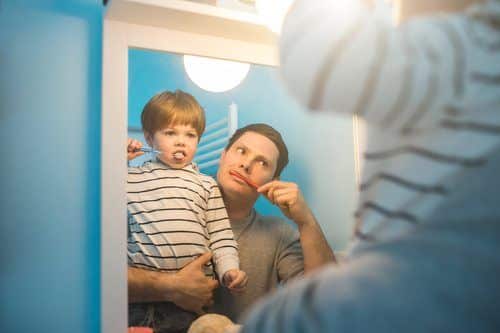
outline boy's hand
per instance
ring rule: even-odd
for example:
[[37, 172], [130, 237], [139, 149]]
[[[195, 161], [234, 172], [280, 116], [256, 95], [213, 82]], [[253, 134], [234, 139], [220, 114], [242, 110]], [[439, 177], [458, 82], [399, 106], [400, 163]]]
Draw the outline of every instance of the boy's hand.
[[138, 149], [142, 148], [142, 143], [139, 141], [134, 139], [128, 138], [127, 143], [127, 157], [128, 161], [129, 161], [135, 158], [144, 154], [144, 152], [143, 152]]
[[247, 276], [245, 272], [237, 269], [233, 269], [226, 272], [223, 277], [223, 284], [229, 289], [232, 294], [240, 294], [245, 291], [248, 280]]

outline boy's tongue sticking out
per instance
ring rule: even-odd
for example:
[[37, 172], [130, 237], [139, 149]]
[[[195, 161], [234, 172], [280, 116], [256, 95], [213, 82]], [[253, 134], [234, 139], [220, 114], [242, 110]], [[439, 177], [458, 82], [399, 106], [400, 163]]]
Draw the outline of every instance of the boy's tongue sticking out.
[[173, 155], [174, 159], [179, 160], [183, 160], [185, 156], [185, 153], [182, 151], [175, 151]]

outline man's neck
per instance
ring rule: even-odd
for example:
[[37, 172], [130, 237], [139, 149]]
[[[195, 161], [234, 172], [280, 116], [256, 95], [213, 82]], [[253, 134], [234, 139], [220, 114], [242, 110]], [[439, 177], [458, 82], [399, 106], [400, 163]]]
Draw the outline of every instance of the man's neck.
[[256, 200], [246, 199], [248, 200], [241, 200], [245, 198], [232, 199], [226, 197], [224, 200], [228, 215], [231, 222], [241, 220], [249, 216], [251, 212]]

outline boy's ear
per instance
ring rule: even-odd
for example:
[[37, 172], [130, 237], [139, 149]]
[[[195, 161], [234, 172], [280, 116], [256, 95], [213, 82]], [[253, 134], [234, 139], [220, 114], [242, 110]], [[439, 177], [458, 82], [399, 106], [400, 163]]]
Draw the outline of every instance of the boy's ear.
[[143, 132], [145, 138], [147, 143], [148, 143], [149, 146], [153, 147], [153, 140], [152, 135], [148, 132]]

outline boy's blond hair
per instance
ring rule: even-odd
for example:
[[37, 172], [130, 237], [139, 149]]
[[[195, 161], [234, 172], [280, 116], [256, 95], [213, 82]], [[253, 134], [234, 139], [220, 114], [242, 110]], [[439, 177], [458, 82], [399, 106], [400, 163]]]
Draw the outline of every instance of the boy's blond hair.
[[204, 110], [199, 104], [193, 96], [180, 90], [172, 91], [164, 91], [152, 97], [144, 107], [142, 112], [141, 119], [143, 132], [152, 135], [157, 131], [170, 125], [190, 125], [196, 130], [199, 139], [204, 132], [206, 123]]

